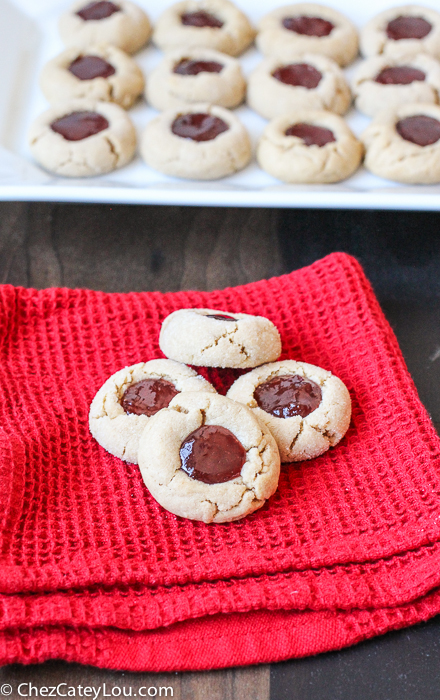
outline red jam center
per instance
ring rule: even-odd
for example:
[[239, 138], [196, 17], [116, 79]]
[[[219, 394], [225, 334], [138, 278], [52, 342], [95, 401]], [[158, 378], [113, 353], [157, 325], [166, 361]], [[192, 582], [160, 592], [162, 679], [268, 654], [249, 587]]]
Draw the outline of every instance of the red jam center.
[[192, 478], [208, 484], [224, 483], [240, 476], [241, 470], [246, 460], [246, 452], [243, 446], [229, 430], [219, 426], [202, 426], [193, 432], [182, 442], [180, 450], [181, 468]]
[[312, 66], [304, 63], [300, 63], [298, 64], [291, 64], [277, 68], [272, 74], [273, 77], [282, 83], [293, 86], [301, 86], [310, 89], [316, 88], [319, 84], [322, 78], [322, 74]]
[[407, 66], [399, 66], [397, 67], [389, 67], [382, 70], [375, 79], [375, 82], [382, 84], [389, 85], [393, 84], [406, 85], [416, 81], [425, 81], [425, 73], [418, 69]]
[[325, 128], [303, 123], [299, 123], [291, 126], [285, 132], [285, 136], [295, 136], [301, 138], [307, 146], [315, 145], [322, 147], [328, 143], [337, 141], [336, 140], [332, 131]]
[[188, 138], [200, 142], [212, 140], [222, 133], [229, 129], [228, 125], [221, 119], [213, 115], [198, 113], [191, 113], [178, 116], [174, 121], [171, 128], [173, 133], [178, 136], [184, 138]]
[[224, 66], [218, 62], [212, 61], [201, 61], [186, 59], [182, 59], [174, 68], [174, 73], [184, 75], [197, 75], [202, 72], [215, 73], [220, 73]]
[[322, 18], [306, 16], [298, 16], [296, 17], [285, 17], [282, 21], [283, 26], [288, 30], [302, 35], [322, 37], [328, 36], [334, 28], [334, 24], [331, 22]]
[[99, 20], [104, 19], [121, 10], [121, 8], [113, 3], [105, 0], [101, 0], [97, 2], [92, 2], [88, 4], [76, 13], [79, 16], [85, 21], [92, 20]]
[[99, 77], [106, 78], [116, 73], [115, 68], [105, 60], [97, 56], [89, 55], [84, 56], [80, 56], [70, 64], [68, 70], [80, 80], [92, 80]]
[[58, 119], [51, 123], [51, 129], [55, 132], [60, 134], [65, 139], [69, 141], [77, 141], [85, 139], [98, 133], [109, 127], [109, 122], [102, 115], [95, 112], [84, 111], [80, 111], [69, 114]]
[[440, 138], [440, 122], [433, 118], [423, 115], [416, 115], [400, 120], [396, 125], [396, 129], [400, 136], [404, 139], [420, 146], [427, 146], [436, 143]]
[[208, 318], [212, 318], [217, 320], [228, 321], [235, 321], [239, 320], [231, 316], [220, 314], [208, 314], [207, 316]]
[[223, 28], [223, 22], [213, 15], [204, 11], [195, 11], [197, 12], [186, 13], [181, 16], [181, 20], [182, 24], [188, 26], [192, 26], [200, 28], [206, 27], [215, 28]]
[[120, 402], [122, 407], [127, 414], [144, 415], [151, 416], [155, 414], [163, 408], [167, 407], [172, 399], [179, 393], [173, 383], [163, 379], [146, 379], [130, 385], [125, 392]]
[[304, 418], [314, 411], [320, 405], [322, 398], [322, 393], [320, 388], [316, 383], [309, 379], [305, 379], [298, 375], [282, 375], [274, 378], [258, 386], [254, 392], [254, 397], [257, 402], [258, 406], [268, 413], [280, 418], [286, 418], [299, 415]]
[[421, 17], [409, 16], [400, 16], [389, 22], [386, 29], [386, 33], [389, 39], [397, 41], [404, 39], [422, 39], [430, 33], [432, 26], [428, 21]]

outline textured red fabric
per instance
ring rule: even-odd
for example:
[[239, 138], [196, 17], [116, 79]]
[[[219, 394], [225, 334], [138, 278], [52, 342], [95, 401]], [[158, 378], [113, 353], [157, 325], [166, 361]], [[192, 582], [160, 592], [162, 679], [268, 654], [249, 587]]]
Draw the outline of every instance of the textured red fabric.
[[[67, 289], [31, 290], [0, 285], [0, 518], [3, 535], [0, 545], [0, 662], [32, 662], [60, 658], [114, 668], [156, 671], [211, 668], [278, 660], [337, 648], [386, 631], [424, 620], [438, 612], [440, 577], [440, 442], [419, 399], [392, 332], [358, 263], [345, 254], [333, 254], [309, 267], [286, 276], [231, 289], [209, 292], [113, 294]], [[89, 403], [106, 378], [122, 366], [162, 356], [157, 343], [161, 322], [169, 312], [192, 305], [266, 315], [280, 328], [284, 356], [329, 368], [347, 384], [353, 400], [353, 421], [345, 439], [335, 448], [314, 461], [283, 466], [279, 490], [263, 509], [242, 521], [218, 526], [182, 520], [164, 511], [146, 491], [136, 467], [110, 456], [89, 436], [87, 420]], [[204, 370], [204, 374], [224, 393], [237, 374], [229, 370]]]

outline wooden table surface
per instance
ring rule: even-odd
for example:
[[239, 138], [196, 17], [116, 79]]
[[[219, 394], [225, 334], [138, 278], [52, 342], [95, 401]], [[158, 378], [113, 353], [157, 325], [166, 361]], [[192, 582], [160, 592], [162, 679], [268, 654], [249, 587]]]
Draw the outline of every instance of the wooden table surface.
[[[207, 290], [249, 282], [294, 270], [336, 250], [350, 252], [360, 260], [395, 331], [417, 388], [435, 423], [440, 425], [440, 247], [438, 214], [405, 212], [233, 209], [120, 206], [35, 203], [0, 203], [0, 282], [40, 288], [51, 286], [83, 287], [111, 292], [194, 289]], [[72, 686], [117, 687], [135, 696], [140, 687], [173, 687], [173, 697], [179, 700], [339, 700], [415, 700], [440, 699], [440, 621], [436, 618], [427, 624], [381, 637], [348, 649], [311, 658], [264, 666], [198, 673], [158, 674], [119, 673], [55, 661], [37, 666], [11, 666], [0, 669], [0, 695], [4, 683], [12, 686], [11, 698], [20, 698], [19, 683], [29, 683], [38, 688], [65, 683]]]

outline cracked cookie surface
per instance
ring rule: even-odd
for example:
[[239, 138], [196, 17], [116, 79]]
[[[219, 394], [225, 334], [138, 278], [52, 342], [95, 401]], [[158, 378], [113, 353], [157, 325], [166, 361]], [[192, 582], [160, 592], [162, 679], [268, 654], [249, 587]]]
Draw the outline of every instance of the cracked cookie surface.
[[[210, 48], [234, 56], [241, 54], [254, 39], [255, 31], [247, 18], [241, 10], [228, 0], [183, 0], [166, 9], [159, 18], [154, 29], [153, 42], [163, 51], [200, 48]], [[192, 22], [190, 18], [192, 14], [199, 17], [202, 21]], [[215, 21], [209, 26], [209, 18]], [[203, 23], [204, 16], [208, 21]]]
[[[207, 102], [229, 108], [235, 107], [243, 101], [246, 90], [246, 83], [238, 60], [218, 51], [201, 48], [174, 51], [166, 55], [163, 60], [149, 75], [148, 82], [147, 99], [154, 108], [160, 110], [179, 108], [188, 103]], [[191, 63], [198, 65], [203, 68], [203, 64], [207, 65], [210, 70], [200, 70], [200, 72], [185, 72], [183, 66]]]
[[[418, 54], [411, 57], [399, 58], [394, 58], [387, 56], [375, 56], [362, 62], [354, 75], [352, 84], [356, 108], [367, 116], [374, 117], [382, 111], [387, 109], [391, 110], [408, 103], [438, 103], [440, 91], [440, 62], [428, 54]], [[392, 75], [393, 71], [404, 77], [393, 79], [387, 78], [387, 73]]]
[[[133, 157], [136, 146], [136, 133], [130, 118], [122, 108], [115, 104], [91, 100], [72, 100], [52, 108], [41, 114], [31, 125], [28, 136], [30, 149], [37, 162], [49, 171], [65, 177], [88, 177], [107, 173], [126, 165]], [[78, 140], [68, 140], [62, 135], [51, 128], [51, 124], [69, 115], [83, 112], [96, 113], [108, 123], [107, 127], [95, 134]]]
[[163, 322], [160, 334], [159, 343], [162, 352], [169, 358], [192, 365], [199, 366], [230, 368], [251, 368], [277, 359], [281, 353], [281, 342], [278, 330], [270, 320], [264, 317], [238, 313], [223, 310], [203, 309], [181, 309], [170, 314]]
[[[222, 523], [240, 519], [260, 508], [275, 491], [279, 481], [280, 463], [278, 450], [274, 439], [265, 425], [260, 422], [248, 408], [223, 396], [198, 392], [178, 394], [168, 406], [151, 418], [142, 434], [139, 447], [139, 466], [144, 482], [155, 499], [167, 510], [179, 516], [209, 523]], [[189, 476], [182, 468], [180, 449], [186, 439], [203, 426], [218, 426], [231, 432], [245, 450], [245, 460], [239, 476], [222, 483], [205, 483]]]
[[[147, 164], [154, 169], [167, 175], [182, 178], [209, 180], [221, 178], [239, 171], [247, 165], [251, 158], [251, 143], [247, 130], [234, 113], [220, 106], [202, 103], [184, 105], [179, 109], [169, 109], [148, 123], [141, 139], [141, 154]], [[213, 138], [199, 141], [177, 135], [172, 130], [175, 121], [181, 117], [191, 115], [208, 115], [221, 120], [226, 126], [226, 130]]]
[[[351, 401], [349, 393], [344, 383], [330, 372], [319, 367], [307, 363], [290, 360], [286, 360], [261, 366], [237, 379], [227, 393], [227, 397], [244, 404], [253, 411], [260, 421], [265, 423], [277, 442], [282, 462], [295, 462], [314, 458], [322, 454], [341, 440], [348, 429], [351, 417]], [[304, 417], [298, 414], [283, 419], [260, 408], [254, 395], [255, 389], [276, 377], [283, 377], [291, 375], [310, 380], [320, 388], [322, 398], [317, 408]]]
[[89, 417], [89, 427], [93, 436], [102, 447], [115, 456], [132, 463], [137, 463], [139, 440], [143, 430], [152, 417], [147, 415], [128, 414], [120, 404], [128, 388], [147, 379], [162, 379], [172, 384], [178, 392], [187, 391], [196, 392], [201, 391], [215, 394], [216, 391], [212, 385], [190, 368], [172, 360], [156, 359], [126, 367], [113, 374], [98, 391], [92, 402]]
[[[382, 54], [391, 58], [399, 58], [411, 56], [420, 53], [426, 53], [440, 59], [440, 13], [433, 9], [414, 4], [402, 6], [390, 8], [374, 16], [363, 28], [360, 35], [360, 51], [365, 58]], [[396, 21], [406, 20], [411, 22], [411, 18], [415, 19], [417, 23], [426, 23], [426, 30], [431, 29], [426, 33], [422, 30], [419, 34], [416, 30], [413, 37], [409, 36], [411, 31], [402, 33], [408, 35], [397, 38], [392, 31], [389, 36], [389, 25]]]
[[[74, 99], [90, 99], [116, 103], [125, 109], [129, 109], [143, 91], [145, 82], [142, 71], [133, 59], [123, 51], [111, 45], [91, 46], [86, 50], [70, 47], [47, 63], [43, 68], [40, 78], [40, 86], [46, 98], [54, 105]], [[90, 79], [85, 79], [75, 74], [75, 66], [81, 61], [89, 59], [96, 61], [96, 57], [108, 64], [108, 75], [94, 77]]]
[[136, 4], [127, 0], [118, 0], [115, 11], [108, 15], [100, 18], [86, 20], [78, 13], [92, 5], [97, 3], [86, 0], [79, 0], [72, 5], [69, 11], [65, 13], [60, 17], [58, 26], [61, 37], [66, 46], [73, 46], [83, 49], [96, 44], [105, 43], [115, 46], [129, 53], [136, 53], [148, 40], [151, 33], [150, 21], [144, 11]]
[[[349, 64], [356, 56], [358, 52], [358, 36], [356, 28], [344, 15], [329, 7], [313, 3], [298, 3], [277, 8], [262, 18], [259, 23], [256, 41], [257, 47], [267, 56], [275, 57], [288, 62], [291, 56], [307, 52], [324, 55], [332, 59], [342, 66]], [[315, 34], [306, 30], [288, 29], [288, 19], [295, 19], [306, 20], [313, 17], [320, 22], [329, 23], [332, 27], [329, 32]]]
[[[324, 109], [343, 115], [351, 104], [351, 93], [344, 75], [342, 71], [336, 63], [327, 57], [316, 54], [299, 54], [291, 56], [288, 62], [275, 58], [264, 59], [249, 76], [247, 98], [248, 105], [266, 119], [271, 119], [296, 109]], [[298, 82], [286, 82], [275, 76], [290, 68], [294, 69], [302, 68], [306, 74], [312, 72], [316, 75], [315, 86], [307, 86]]]
[[[366, 154], [364, 164], [367, 169], [376, 175], [394, 181], [411, 184], [434, 184], [440, 182], [440, 106], [435, 104], [423, 104], [412, 103], [398, 106], [395, 110], [386, 110], [378, 114], [360, 136], [366, 148]], [[404, 132], [399, 133], [399, 125], [420, 117], [425, 122], [431, 123], [436, 132], [431, 139], [428, 132], [426, 143], [422, 146], [425, 129], [423, 123], [416, 130], [422, 139], [422, 144], [404, 138]]]
[[[257, 159], [262, 169], [274, 177], [288, 183], [335, 183], [347, 178], [355, 172], [359, 166], [363, 155], [363, 146], [341, 117], [328, 111], [301, 110], [297, 109], [274, 119], [268, 124], [260, 139], [257, 149]], [[302, 127], [315, 127], [328, 133], [330, 140], [323, 145], [307, 145], [307, 141], [299, 136], [287, 133], [295, 126]]]

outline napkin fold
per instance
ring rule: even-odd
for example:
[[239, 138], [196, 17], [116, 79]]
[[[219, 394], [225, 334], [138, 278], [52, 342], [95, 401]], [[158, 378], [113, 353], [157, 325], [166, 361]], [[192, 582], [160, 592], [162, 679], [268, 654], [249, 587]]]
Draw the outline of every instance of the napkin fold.
[[[117, 669], [144, 671], [195, 670], [275, 661], [339, 648], [381, 633], [428, 619], [440, 610], [440, 443], [407, 370], [395, 338], [357, 261], [339, 252], [289, 275], [240, 287], [211, 292], [105, 294], [86, 290], [50, 289], [39, 291], [0, 285], [0, 663], [32, 663], [55, 658]], [[162, 356], [158, 344], [160, 324], [171, 311], [187, 307], [206, 307], [268, 316], [281, 331], [283, 356], [322, 366], [340, 377], [349, 388], [353, 404], [353, 420], [344, 441], [316, 460], [282, 466], [279, 489], [261, 510], [242, 520], [220, 526], [183, 520], [163, 510], [150, 496], [136, 467], [107, 454], [88, 433], [88, 409], [93, 396], [106, 379], [121, 367]], [[233, 370], [201, 370], [223, 394], [238, 375]]]

